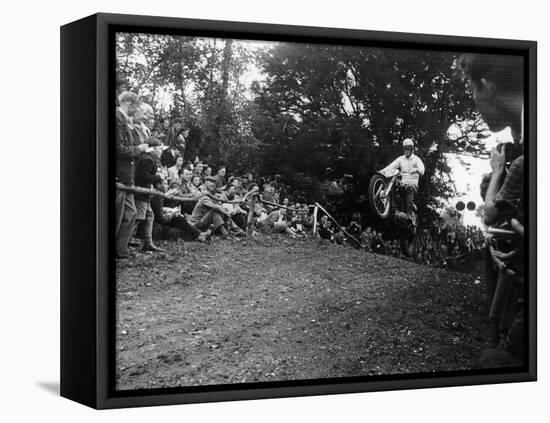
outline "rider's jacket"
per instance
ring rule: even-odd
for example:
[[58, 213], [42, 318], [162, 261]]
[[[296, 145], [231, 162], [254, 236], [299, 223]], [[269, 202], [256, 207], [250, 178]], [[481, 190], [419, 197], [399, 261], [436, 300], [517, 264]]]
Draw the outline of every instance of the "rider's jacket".
[[[418, 188], [419, 176], [424, 175], [425, 169], [424, 165], [422, 161], [419, 157], [412, 153], [408, 159], [404, 154], [396, 159], [385, 168], [381, 171], [384, 173], [394, 170], [400, 170], [402, 177], [401, 182], [405, 185], [412, 185]], [[418, 173], [410, 173], [414, 170], [418, 170]]]

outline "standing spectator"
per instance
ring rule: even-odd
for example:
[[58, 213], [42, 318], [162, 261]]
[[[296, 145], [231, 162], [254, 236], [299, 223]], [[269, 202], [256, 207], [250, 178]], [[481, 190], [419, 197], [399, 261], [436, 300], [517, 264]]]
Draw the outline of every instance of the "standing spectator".
[[[162, 122], [159, 129], [160, 129], [161, 134], [164, 134], [165, 137], [167, 137], [169, 132], [170, 132], [171, 126], [170, 121], [168, 118], [164, 118], [162, 121]], [[166, 141], [165, 144], [167, 144]]]
[[148, 137], [143, 130], [143, 121], [145, 120], [146, 116], [142, 107], [142, 103], [140, 103], [137, 108], [132, 119], [132, 128], [134, 139], [139, 143], [146, 143]]
[[[136, 173], [135, 180], [136, 186], [149, 189], [152, 188], [157, 174], [158, 164], [163, 148], [167, 148], [157, 139], [151, 138], [149, 141], [149, 148], [140, 158], [136, 164]], [[150, 196], [143, 194], [135, 194], [136, 217], [143, 240], [143, 251], [164, 252], [164, 250], [154, 245], [152, 238], [154, 215], [150, 203]]]
[[177, 151], [179, 155], [183, 157], [185, 152], [186, 143], [186, 139], [189, 131], [183, 126], [183, 121], [180, 119], [175, 119], [174, 123], [167, 136], [166, 143], [168, 146]]
[[152, 131], [154, 127], [154, 112], [153, 107], [146, 103], [141, 103], [140, 108], [143, 115], [141, 129], [147, 140], [152, 136]]
[[[131, 119], [134, 115], [139, 105], [138, 97], [135, 93], [129, 92], [123, 92], [119, 97], [119, 106], [116, 110], [116, 180], [121, 183], [130, 186], [134, 185], [135, 169], [135, 161], [149, 146], [144, 143], [138, 144], [134, 139]], [[115, 220], [116, 240], [116, 254], [118, 258], [123, 258], [127, 257], [127, 253], [128, 243], [133, 232], [135, 225], [136, 211], [133, 193], [117, 189], [116, 196], [116, 216]]]

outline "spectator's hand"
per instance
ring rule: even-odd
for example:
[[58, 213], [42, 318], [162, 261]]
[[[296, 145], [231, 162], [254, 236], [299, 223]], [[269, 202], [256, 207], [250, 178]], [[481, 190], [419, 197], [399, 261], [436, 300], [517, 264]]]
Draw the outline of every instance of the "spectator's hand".
[[510, 223], [511, 223], [511, 226], [514, 231], [523, 238], [524, 236], [524, 225], [521, 224], [517, 219], [513, 218]]
[[171, 188], [173, 189], [169, 189], [166, 193], [166, 195], [171, 196], [175, 195], [176, 193], [177, 195], [178, 189], [179, 188]]
[[139, 145], [138, 144], [138, 148], [140, 152], [144, 152], [149, 148], [149, 144], [143, 143]]
[[490, 162], [491, 166], [494, 171], [501, 171], [504, 169], [505, 161], [505, 150], [506, 146], [504, 144], [501, 149], [501, 151], [499, 151], [497, 147], [494, 147], [491, 151], [491, 155]]

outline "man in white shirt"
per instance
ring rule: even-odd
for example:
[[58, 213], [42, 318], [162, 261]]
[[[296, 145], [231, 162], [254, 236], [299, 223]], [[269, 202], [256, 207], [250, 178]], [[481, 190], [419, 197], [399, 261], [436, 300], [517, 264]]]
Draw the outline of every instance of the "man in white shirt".
[[381, 171], [384, 174], [397, 170], [401, 173], [401, 182], [406, 194], [406, 211], [414, 226], [416, 226], [416, 221], [414, 211], [415, 207], [413, 202], [418, 191], [418, 187], [419, 177], [425, 173], [425, 168], [421, 159], [413, 153], [414, 147], [414, 141], [408, 138], [403, 141], [403, 148], [404, 154], [396, 159]]

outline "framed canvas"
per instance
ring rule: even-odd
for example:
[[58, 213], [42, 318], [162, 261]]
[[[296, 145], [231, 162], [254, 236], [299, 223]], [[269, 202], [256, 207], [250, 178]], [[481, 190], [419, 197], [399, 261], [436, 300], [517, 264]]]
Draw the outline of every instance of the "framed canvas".
[[61, 27], [61, 395], [95, 408], [109, 408], [529, 381], [536, 381], [536, 42], [106, 14], [97, 14]]

